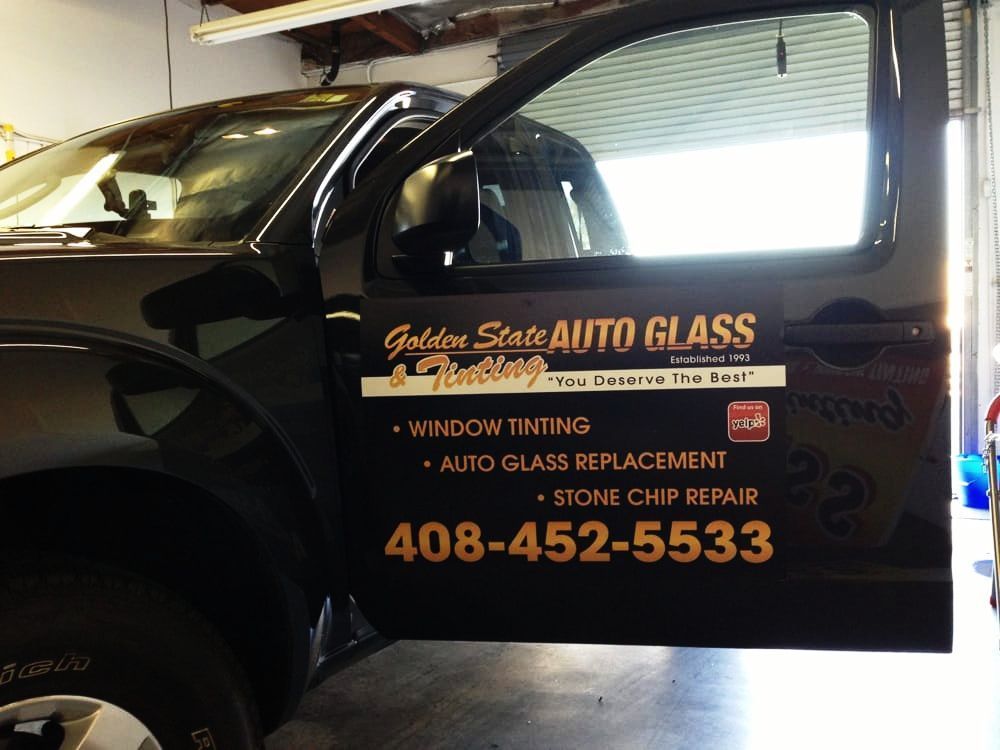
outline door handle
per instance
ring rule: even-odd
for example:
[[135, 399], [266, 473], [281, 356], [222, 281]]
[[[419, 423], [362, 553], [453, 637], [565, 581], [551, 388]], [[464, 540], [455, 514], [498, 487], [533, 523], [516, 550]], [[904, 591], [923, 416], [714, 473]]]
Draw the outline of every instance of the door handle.
[[861, 346], [882, 346], [908, 344], [933, 341], [935, 337], [934, 326], [930, 321], [890, 321], [872, 323], [816, 324], [785, 325], [783, 340], [786, 345], [801, 347]]

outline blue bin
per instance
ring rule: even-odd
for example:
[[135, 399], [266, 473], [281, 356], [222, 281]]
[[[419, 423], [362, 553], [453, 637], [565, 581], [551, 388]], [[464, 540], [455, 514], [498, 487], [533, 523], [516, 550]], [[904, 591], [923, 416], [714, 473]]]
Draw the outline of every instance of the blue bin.
[[958, 474], [962, 504], [966, 507], [980, 509], [988, 509], [988, 479], [985, 473], [982, 455], [960, 455], [954, 458]]

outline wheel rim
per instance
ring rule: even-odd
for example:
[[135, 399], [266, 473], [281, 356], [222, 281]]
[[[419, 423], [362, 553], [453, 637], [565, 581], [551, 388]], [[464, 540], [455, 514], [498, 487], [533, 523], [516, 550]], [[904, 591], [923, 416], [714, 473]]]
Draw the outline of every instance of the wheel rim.
[[63, 750], [162, 750], [161, 746], [144, 724], [129, 712], [109, 702], [81, 696], [56, 695], [33, 698], [3, 706], [0, 710], [0, 738], [21, 735], [34, 735], [39, 743], [31, 746]]

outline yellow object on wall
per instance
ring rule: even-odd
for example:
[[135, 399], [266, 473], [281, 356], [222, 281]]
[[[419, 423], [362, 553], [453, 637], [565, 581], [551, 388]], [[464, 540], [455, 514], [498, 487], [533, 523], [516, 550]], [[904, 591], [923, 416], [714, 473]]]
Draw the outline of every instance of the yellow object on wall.
[[5, 145], [5, 162], [13, 161], [16, 156], [14, 148], [14, 126], [10, 123], [3, 123], [2, 126], [3, 138]]

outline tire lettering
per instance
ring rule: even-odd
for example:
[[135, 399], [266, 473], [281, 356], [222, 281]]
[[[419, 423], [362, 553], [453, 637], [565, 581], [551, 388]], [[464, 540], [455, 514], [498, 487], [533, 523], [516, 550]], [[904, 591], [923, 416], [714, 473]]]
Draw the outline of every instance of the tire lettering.
[[216, 750], [216, 746], [213, 738], [208, 728], [202, 728], [191, 733], [191, 737], [194, 743], [195, 750]]
[[91, 661], [89, 657], [79, 655], [74, 652], [67, 652], [57, 660], [51, 659], [42, 659], [21, 665], [16, 662], [7, 663], [0, 667], [0, 687], [18, 680], [42, 676], [51, 672], [84, 671], [89, 668]]
[[22, 667], [18, 674], [19, 679], [29, 678], [44, 675], [51, 671], [54, 664], [53, 660], [40, 660], [28, 664]]

